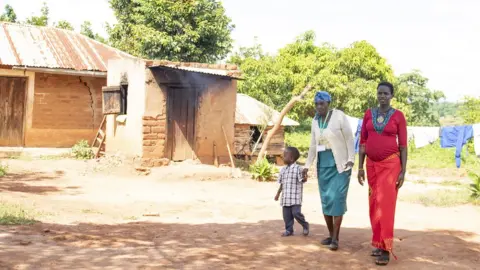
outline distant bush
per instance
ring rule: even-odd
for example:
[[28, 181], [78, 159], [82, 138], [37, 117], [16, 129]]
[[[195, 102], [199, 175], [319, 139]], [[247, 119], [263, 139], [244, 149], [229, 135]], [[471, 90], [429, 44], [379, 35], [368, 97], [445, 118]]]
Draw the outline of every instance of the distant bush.
[[92, 159], [94, 156], [94, 154], [87, 140], [82, 140], [80, 141], [79, 141], [73, 146], [71, 151], [73, 156], [77, 159], [85, 160], [88, 159]]
[[286, 146], [291, 146], [295, 147], [299, 150], [302, 157], [306, 157], [308, 154], [308, 152], [310, 144], [311, 136], [310, 132], [303, 131], [301, 132], [288, 132], [285, 134], [285, 138]]

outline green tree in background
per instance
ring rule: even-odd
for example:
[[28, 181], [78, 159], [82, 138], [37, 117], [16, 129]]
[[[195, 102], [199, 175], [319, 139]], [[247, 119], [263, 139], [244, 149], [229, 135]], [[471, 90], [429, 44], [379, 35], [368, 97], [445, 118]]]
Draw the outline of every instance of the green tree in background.
[[57, 28], [62, 29], [69, 30], [73, 31], [74, 29], [74, 28], [68, 21], [62, 20], [55, 23], [54, 22], [54, 27]]
[[0, 21], [9, 22], [15, 23], [17, 20], [17, 16], [12, 6], [11, 6], [7, 4], [4, 8], [4, 12], [1, 16], [0, 14]]
[[[292, 96], [300, 93], [307, 83], [311, 83], [317, 90], [327, 90], [332, 94], [333, 106], [344, 110], [347, 114], [361, 118], [365, 109], [376, 105], [376, 84], [382, 80], [393, 80], [393, 70], [379, 54], [373, 46], [364, 41], [353, 43], [350, 47], [343, 49], [338, 49], [328, 44], [315, 45], [315, 35], [313, 31], [308, 31], [299, 37], [292, 43], [279, 50], [278, 54], [274, 56], [263, 54], [260, 44], [256, 44], [250, 48], [242, 48], [230, 58], [230, 62], [239, 65], [245, 79], [239, 82], [239, 92], [245, 93], [279, 110], [285, 105]], [[314, 105], [312, 101], [315, 91], [311, 91], [307, 95], [305, 101], [297, 104], [288, 115], [297, 120], [302, 120], [314, 115]]]
[[396, 88], [401, 94], [399, 101], [409, 105], [409, 125], [416, 126], [439, 126], [440, 124], [439, 120], [440, 116], [438, 111], [435, 111], [435, 106], [439, 101], [441, 99], [446, 97], [442, 91], [432, 91], [427, 87], [428, 79], [421, 74], [417, 69], [413, 71], [399, 76], [396, 81]]
[[459, 111], [460, 115], [463, 119], [465, 124], [475, 124], [480, 123], [480, 98], [469, 97], [465, 97], [464, 103], [460, 106], [460, 110]]
[[49, 16], [49, 9], [46, 3], [44, 2], [42, 7], [41, 10], [41, 15], [39, 16], [32, 16], [26, 19], [25, 23], [28, 24], [38, 26], [48, 26]]
[[103, 43], [107, 43], [107, 40], [101, 36], [97, 33], [94, 33], [93, 29], [92, 31], [92, 25], [90, 21], [84, 21], [82, 25], [81, 26], [80, 33], [88, 37], [96, 40]]
[[137, 56], [153, 59], [163, 59], [179, 61], [213, 62], [224, 58], [232, 48], [232, 41], [230, 34], [234, 27], [230, 19], [225, 15], [225, 11], [220, 1], [212, 0], [179, 1], [175, 0], [109, 0], [110, 4], [116, 16], [118, 23], [108, 29], [111, 44], [117, 48]]

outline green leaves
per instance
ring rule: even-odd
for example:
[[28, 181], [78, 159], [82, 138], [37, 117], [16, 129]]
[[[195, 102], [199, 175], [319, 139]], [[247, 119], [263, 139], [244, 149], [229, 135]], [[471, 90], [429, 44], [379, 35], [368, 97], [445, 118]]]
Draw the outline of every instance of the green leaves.
[[[261, 45], [257, 44], [249, 48], [242, 48], [230, 58], [230, 62], [239, 65], [245, 80], [239, 83], [239, 92], [245, 93], [277, 109], [281, 110], [292, 96], [300, 93], [309, 81], [317, 90], [327, 90], [332, 94], [334, 107], [340, 108], [350, 115], [361, 117], [365, 109], [376, 105], [376, 84], [381, 80], [390, 80], [393, 76], [393, 72], [384, 59], [378, 54], [373, 46], [364, 41], [355, 43], [345, 49], [339, 50], [329, 44], [324, 44], [320, 46], [315, 45], [315, 34], [311, 30], [298, 37], [293, 43], [287, 45], [279, 50], [277, 55], [273, 56], [264, 54]], [[288, 115], [295, 120], [301, 120], [314, 115], [314, 105], [312, 101], [315, 91], [310, 91], [304, 101], [295, 105]]]
[[273, 181], [274, 179], [274, 174], [278, 171], [275, 165], [274, 164], [270, 164], [268, 160], [264, 158], [258, 162], [256, 162], [250, 166], [250, 172], [252, 176], [252, 179], [262, 182], [269, 181]]
[[460, 110], [459, 113], [460, 115], [463, 119], [465, 124], [473, 124], [480, 123], [480, 98], [469, 97], [465, 97], [464, 103], [460, 106]]
[[163, 59], [175, 61], [214, 62], [224, 58], [232, 47], [232, 40], [230, 36], [234, 26], [226, 15], [223, 7], [219, 1], [213, 0], [179, 1], [169, 0], [110, 0], [111, 6], [114, 10], [118, 23], [109, 29], [110, 37], [113, 46], [137, 56], [153, 59]]
[[1, 16], [0, 14], [0, 21], [10, 22], [15, 23], [17, 19], [17, 16], [12, 6], [7, 4], [4, 8], [4, 12]]

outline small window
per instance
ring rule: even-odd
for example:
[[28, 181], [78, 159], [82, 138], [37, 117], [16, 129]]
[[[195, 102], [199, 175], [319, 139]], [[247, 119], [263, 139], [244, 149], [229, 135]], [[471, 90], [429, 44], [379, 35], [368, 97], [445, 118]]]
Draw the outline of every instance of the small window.
[[127, 114], [128, 88], [128, 84], [122, 84], [120, 87], [120, 114]]

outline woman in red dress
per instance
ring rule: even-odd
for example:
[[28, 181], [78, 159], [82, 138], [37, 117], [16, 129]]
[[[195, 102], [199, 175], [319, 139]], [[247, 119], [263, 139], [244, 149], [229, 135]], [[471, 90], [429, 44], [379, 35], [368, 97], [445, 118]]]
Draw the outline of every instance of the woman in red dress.
[[394, 224], [395, 211], [398, 189], [403, 185], [407, 160], [407, 127], [406, 120], [402, 112], [391, 107], [390, 102], [394, 94], [394, 88], [392, 84], [387, 82], [381, 82], [377, 88], [377, 96], [379, 107], [370, 109], [365, 112], [361, 131], [358, 180], [362, 186], [365, 180], [364, 163], [365, 157], [367, 157], [366, 167], [369, 189], [369, 210], [373, 235], [372, 244], [375, 248], [371, 255], [377, 257], [376, 265], [388, 265], [393, 248]]

